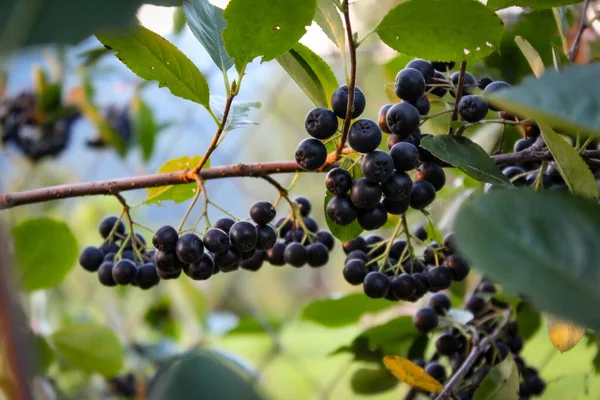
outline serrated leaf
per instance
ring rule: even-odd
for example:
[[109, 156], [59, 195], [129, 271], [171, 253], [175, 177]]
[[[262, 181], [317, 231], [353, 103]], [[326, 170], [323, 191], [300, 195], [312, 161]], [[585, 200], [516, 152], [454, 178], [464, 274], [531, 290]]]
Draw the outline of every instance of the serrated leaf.
[[[503, 30], [502, 20], [491, 10], [476, 0], [408, 0], [393, 8], [383, 19], [376, 30], [382, 41], [395, 50], [402, 53], [427, 59], [452, 61], [478, 59], [491, 53], [498, 47]], [[441, 25], [445, 29], [438, 29]]]
[[142, 159], [146, 162], [151, 158], [154, 148], [155, 140], [158, 133], [158, 127], [154, 118], [154, 114], [152, 110], [141, 98], [138, 94], [133, 97], [130, 107], [132, 118], [132, 123], [135, 137], [141, 149], [142, 155]]
[[326, 221], [328, 228], [334, 237], [343, 242], [353, 239], [360, 235], [364, 230], [356, 220], [349, 224], [344, 226], [338, 225], [330, 218], [326, 211], [328, 203], [333, 196], [330, 192], [327, 192], [324, 199], [324, 213]]
[[398, 356], [386, 356], [383, 360], [385, 366], [389, 370], [401, 381], [413, 387], [429, 392], [440, 393], [443, 389], [443, 385], [434, 378], [425, 372], [424, 369], [415, 364], [409, 360]]
[[515, 400], [519, 399], [518, 391], [519, 389], [519, 371], [510, 353], [501, 363], [493, 367], [490, 371], [474, 394], [474, 400]]
[[539, 123], [543, 138], [548, 148], [552, 154], [557, 165], [559, 171], [572, 193], [585, 197], [589, 197], [594, 198], [598, 197], [598, 187], [594, 176], [590, 169], [575, 149], [568, 143], [564, 140], [546, 124]]
[[55, 287], [60, 284], [67, 274], [76, 264], [78, 252], [78, 245], [76, 237], [65, 223], [48, 218], [27, 219], [13, 228], [13, 240], [17, 264], [18, 275], [22, 289], [30, 291]]
[[397, 386], [399, 382], [389, 371], [380, 366], [375, 368], [371, 367], [365, 367], [354, 371], [350, 380], [350, 384], [353, 392], [357, 394], [371, 395], [385, 392], [391, 390]]
[[341, 51], [343, 56], [345, 52], [345, 37], [346, 33], [344, 27], [341, 17], [336, 6], [332, 0], [318, 0], [318, 6], [313, 20], [319, 25], [324, 32], [330, 39]]
[[[177, 203], [187, 200], [194, 196], [197, 184], [193, 182], [188, 184], [163, 186], [147, 189], [148, 196], [146, 202], [147, 203], [158, 203], [171, 200]], [[156, 173], [163, 173], [179, 171], [191, 168], [198, 164], [202, 158], [202, 156], [196, 156], [192, 157], [186, 156], [182, 156], [168, 161], [161, 166]], [[210, 160], [208, 160], [204, 167], [207, 168], [210, 166]]]
[[94, 48], [84, 52], [78, 56], [83, 60], [81, 62], [83, 66], [88, 67], [94, 64], [104, 57], [111, 54], [111, 50], [104, 47]]
[[307, 47], [298, 42], [289, 52], [277, 58], [278, 62], [306, 94], [317, 107], [323, 107], [328, 108], [331, 96], [338, 86], [337, 80], [328, 64], [315, 53]]
[[97, 34], [97, 38], [105, 45], [116, 51], [116, 56], [133, 72], [143, 79], [158, 81], [158, 87], [167, 87], [173, 95], [198, 103], [207, 108], [209, 107], [209, 87], [203, 75], [187, 56], [182, 53], [177, 47], [159, 35], [143, 27], [139, 26], [130, 33], [112, 34]]
[[578, 344], [585, 334], [586, 329], [576, 324], [567, 321], [563, 321], [555, 319], [550, 319], [548, 327], [548, 334], [552, 345], [562, 353], [570, 350]]
[[188, 25], [196, 38], [206, 50], [216, 65], [225, 73], [233, 65], [235, 60], [226, 53], [223, 37], [223, 30], [225, 29], [226, 23], [223, 17], [223, 10], [208, 2], [208, 0], [183, 0], [183, 8]]
[[374, 313], [390, 307], [394, 304], [383, 299], [371, 299], [361, 293], [356, 293], [333, 299], [324, 299], [316, 300], [308, 304], [302, 311], [302, 319], [314, 322], [321, 325], [329, 327], [337, 327], [355, 323], [359, 321], [362, 316], [367, 313]]
[[487, 5], [490, 9], [496, 10], [514, 6], [529, 7], [533, 9], [548, 9], [561, 6], [578, 3], [581, 1], [579, 0], [488, 0]]
[[572, 134], [580, 130], [600, 137], [600, 114], [597, 106], [600, 102], [600, 93], [590, 82], [600, 82], [600, 65], [594, 63], [587, 65], [572, 65], [559, 72], [552, 70], [547, 70], [539, 80], [534, 77], [526, 78], [522, 84], [485, 97], [492, 103], [514, 114], [533, 119], [539, 122], [545, 122], [554, 127], [559, 127]]
[[118, 338], [112, 330], [106, 326], [95, 324], [83, 324], [63, 328], [53, 333], [50, 338], [60, 357], [64, 359], [73, 367], [88, 373], [97, 373], [107, 377], [112, 377], [118, 374], [123, 366], [124, 360], [124, 352]]
[[533, 46], [525, 39], [520, 36], [516, 36], [514, 39], [516, 44], [519, 48], [523, 54], [525, 58], [529, 64], [534, 74], [539, 79], [543, 74], [545, 67], [542, 59], [539, 54]]
[[[257, 101], [243, 101], [235, 99], [234, 100], [231, 105], [229, 113], [223, 132], [227, 132], [247, 125], [256, 125], [259, 123], [246, 119], [252, 109], [260, 109], [262, 105]], [[222, 120], [223, 113], [225, 108], [226, 98], [222, 96], [213, 95], [211, 97], [210, 106], [217, 118], [217, 119]]]
[[430, 152], [438, 158], [459, 169], [471, 177], [479, 181], [504, 186], [512, 186], [509, 179], [501, 172], [487, 153], [477, 144], [465, 137], [460, 137], [448, 135], [440, 135], [431, 137], [424, 137], [419, 146]]
[[223, 32], [223, 36], [227, 53], [234, 58], [236, 69], [241, 72], [249, 62], [258, 56], [262, 56], [262, 61], [270, 61], [282, 55], [292, 48], [306, 32], [306, 27], [310, 25], [316, 10], [316, 0], [231, 0], [223, 13], [223, 17], [228, 23]]
[[592, 329], [600, 329], [600, 315], [596, 311], [600, 298], [600, 255], [595, 248], [600, 241], [600, 206], [591, 200], [563, 193], [545, 191], [537, 192], [525, 189], [513, 190], [501, 190], [480, 196], [463, 205], [455, 221], [455, 233], [458, 247], [479, 271], [512, 292], [529, 296], [536, 307]]

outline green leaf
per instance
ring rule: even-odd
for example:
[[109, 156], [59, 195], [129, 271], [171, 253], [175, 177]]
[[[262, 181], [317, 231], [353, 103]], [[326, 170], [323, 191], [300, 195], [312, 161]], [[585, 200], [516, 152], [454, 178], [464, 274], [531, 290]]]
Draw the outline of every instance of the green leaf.
[[350, 382], [353, 392], [357, 394], [370, 395], [381, 393], [391, 390], [399, 384], [399, 380], [385, 368], [380, 366], [378, 367], [366, 367], [356, 370], [352, 375]]
[[223, 36], [227, 53], [235, 59], [235, 66], [238, 71], [243, 71], [246, 65], [252, 61], [255, 57], [262, 56], [262, 61], [269, 61], [284, 54], [294, 46], [306, 31], [306, 27], [310, 25], [316, 10], [316, 0], [231, 0], [223, 14], [224, 19], [228, 21], [227, 25], [223, 32]]
[[61, 283], [67, 274], [76, 263], [78, 254], [78, 245], [76, 237], [65, 223], [48, 218], [27, 219], [13, 228], [13, 238], [20, 281], [22, 288], [27, 291], [50, 288], [54, 287]]
[[216, 65], [224, 72], [233, 66], [234, 60], [226, 53], [223, 37], [223, 30], [225, 29], [226, 23], [223, 17], [223, 10], [208, 2], [208, 0], [183, 0], [183, 8], [187, 22], [193, 34], [206, 50]]
[[374, 313], [390, 307], [394, 303], [381, 299], [373, 299], [369, 298], [362, 293], [354, 293], [335, 299], [324, 299], [316, 300], [307, 305], [302, 311], [302, 318], [328, 327], [337, 327], [352, 324], [358, 322], [362, 315], [368, 313]]
[[519, 399], [518, 391], [519, 389], [519, 371], [510, 353], [501, 363], [493, 367], [474, 394], [474, 400], [515, 400]]
[[600, 104], [600, 92], [589, 82], [596, 82], [600, 80], [600, 65], [594, 63], [587, 65], [576, 65], [570, 66], [559, 72], [552, 70], [547, 70], [539, 80], [534, 77], [530, 77], [524, 80], [523, 84], [502, 91], [486, 97], [494, 104], [514, 114], [541, 121], [570, 132], [584, 131], [600, 137], [600, 114], [597, 109], [597, 104]]
[[[393, 8], [383, 19], [376, 30], [382, 41], [395, 50], [402, 53], [427, 59], [440, 60], [469, 60], [481, 58], [493, 52], [499, 44], [503, 30], [502, 20], [491, 10], [476, 0], [408, 0]], [[445, 28], [439, 30], [440, 25]]]
[[278, 62], [307, 95], [316, 106], [328, 108], [331, 96], [338, 86], [337, 80], [328, 64], [324, 61], [315, 53], [307, 47], [298, 42], [289, 52], [277, 58]]
[[59, 356], [64, 359], [72, 366], [88, 373], [97, 373], [107, 377], [111, 377], [117, 375], [122, 369], [124, 362], [124, 352], [118, 338], [112, 330], [106, 326], [95, 324], [83, 324], [63, 328], [53, 333], [50, 338]]
[[215, 351], [203, 349], [204, 350], [191, 350], [174, 358], [159, 369], [148, 385], [146, 395], [147, 400], [161, 400], [165, 399], [190, 400], [202, 399], [221, 400], [241, 399], [250, 400], [260, 400], [264, 398], [258, 391], [254, 379], [243, 369], [237, 363]]
[[130, 106], [135, 137], [140, 146], [142, 153], [142, 159], [146, 162], [151, 158], [154, 148], [155, 140], [158, 133], [158, 127], [154, 118], [154, 114], [152, 110], [141, 98], [138, 93], [133, 98]]
[[429, 151], [435, 156], [459, 169], [469, 176], [479, 181], [504, 186], [512, 186], [509, 179], [501, 172], [487, 153], [477, 144], [465, 137], [461, 137], [446, 135], [438, 135], [440, 136], [427, 137], [423, 138], [420, 146]]
[[532, 71], [537, 78], [541, 77], [544, 71], [544, 64], [542, 59], [539, 54], [533, 46], [525, 39], [520, 36], [516, 36], [514, 40], [532, 69]]
[[328, 228], [332, 234], [339, 240], [343, 242], [353, 239], [360, 235], [364, 231], [360, 225], [356, 220], [349, 224], [344, 226], [337, 225], [328, 215], [326, 211], [328, 203], [333, 196], [331, 193], [327, 192], [324, 199], [324, 213], [326, 221]]
[[555, 132], [546, 124], [541, 123], [539, 124], [545, 143], [555, 159], [559, 171], [572, 193], [585, 197], [595, 198], [598, 197], [598, 187], [594, 176], [590, 169], [575, 149]]
[[[229, 114], [225, 125], [224, 132], [227, 132], [246, 125], [256, 125], [259, 123], [246, 119], [253, 108], [257, 109], [261, 109], [261, 103], [257, 101], [243, 101], [234, 99], [230, 108]], [[211, 97], [210, 106], [217, 118], [217, 119], [222, 120], [226, 99], [224, 96], [213, 95]]]
[[174, 12], [173, 15], [173, 30], [175, 34], [180, 34], [184, 29], [186, 25], [186, 17], [185, 15], [182, 7], [177, 7]]
[[264, 321], [260, 321], [253, 317], [248, 316], [241, 319], [235, 327], [226, 333], [227, 336], [235, 335], [252, 334], [271, 334], [273, 330], [277, 330], [281, 328], [281, 324], [278, 320], [269, 318]]
[[104, 47], [94, 48], [84, 52], [79, 55], [82, 60], [81, 62], [83, 66], [88, 67], [94, 64], [98, 61], [105, 56], [112, 54], [112, 51]]
[[56, 358], [54, 350], [50, 346], [47, 341], [43, 336], [38, 335], [34, 335], [35, 347], [35, 352], [40, 368], [42, 372], [46, 372], [52, 364]]
[[139, 25], [133, 32], [125, 34], [97, 34], [97, 38], [106, 46], [116, 51], [116, 56], [133, 72], [143, 79], [158, 81], [159, 87], [167, 87], [176, 96], [193, 101], [208, 108], [209, 104], [209, 90], [208, 85], [203, 75], [187, 56], [171, 43], [159, 35]]
[[425, 358], [425, 352], [429, 343], [429, 339], [427, 335], [420, 335], [414, 339], [408, 351], [407, 356], [408, 359], [413, 360], [420, 358], [423, 359]]
[[318, 6], [313, 20], [319, 25], [324, 32], [343, 54], [345, 53], [345, 40], [346, 34], [342, 20], [337, 8], [332, 0], [318, 0]]
[[540, 327], [542, 322], [542, 319], [540, 314], [533, 306], [526, 302], [524, 302], [518, 307], [517, 312], [516, 319], [519, 325], [519, 336], [525, 341], [534, 336], [534, 335]]
[[595, 311], [600, 299], [600, 254], [595, 249], [600, 240], [600, 206], [591, 200], [557, 192], [534, 192], [526, 189], [516, 190], [498, 190], [464, 204], [455, 220], [455, 232], [459, 248], [479, 271], [512, 292], [530, 296], [535, 307], [593, 329], [600, 329], [600, 314]]
[[[147, 189], [148, 196], [146, 202], [147, 203], [157, 203], [170, 200], [179, 203], [189, 199], [194, 196], [197, 186], [195, 182], [179, 185], [171, 185], [152, 188]], [[178, 158], [172, 159], [163, 164], [157, 171], [157, 173], [165, 173], [178, 171], [192, 168], [200, 162], [202, 156], [195, 156], [191, 157], [187, 156], [183, 156]], [[210, 166], [210, 160], [208, 160], [204, 167], [207, 168]]]
[[529, 7], [533, 9], [548, 9], [561, 6], [578, 3], [582, 0], [488, 0], [487, 5], [490, 9], [496, 10], [514, 6]]

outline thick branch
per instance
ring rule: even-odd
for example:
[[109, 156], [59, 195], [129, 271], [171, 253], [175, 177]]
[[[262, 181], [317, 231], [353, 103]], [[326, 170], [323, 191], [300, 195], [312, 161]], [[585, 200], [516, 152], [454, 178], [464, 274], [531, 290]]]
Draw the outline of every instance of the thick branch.
[[573, 63], [579, 51], [580, 42], [584, 32], [587, 26], [586, 20], [587, 20], [586, 12], [590, 4], [590, 0], [586, 0], [583, 6], [581, 13], [581, 17], [578, 30], [573, 42], [571, 50], [569, 52], [568, 57], [570, 62]]
[[[495, 155], [491, 157], [497, 165], [501, 165], [514, 164], [533, 161], [553, 160], [553, 157], [549, 150], [539, 150], [530, 148], [519, 152]], [[583, 159], [590, 164], [596, 165], [595, 159], [600, 158], [600, 150], [585, 150], [581, 155]]]

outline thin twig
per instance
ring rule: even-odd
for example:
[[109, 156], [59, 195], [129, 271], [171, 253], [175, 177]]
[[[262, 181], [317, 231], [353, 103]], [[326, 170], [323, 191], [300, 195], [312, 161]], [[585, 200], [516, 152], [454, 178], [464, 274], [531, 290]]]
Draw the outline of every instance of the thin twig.
[[[463, 93], [464, 79], [466, 72], [466, 68], [467, 62], [462, 60], [460, 67], [459, 77], [455, 97], [455, 102], [454, 107], [452, 112], [451, 121], [452, 123], [458, 119], [458, 107]], [[450, 125], [448, 132], [449, 136], [453, 134], [453, 129]]]
[[586, 12], [590, 4], [591, 0], [585, 0], [582, 11], [581, 12], [581, 16], [579, 24], [579, 28], [573, 42], [572, 47], [568, 55], [569, 61], [573, 63], [579, 51], [580, 42], [584, 32], [587, 26], [586, 19], [587, 19]]

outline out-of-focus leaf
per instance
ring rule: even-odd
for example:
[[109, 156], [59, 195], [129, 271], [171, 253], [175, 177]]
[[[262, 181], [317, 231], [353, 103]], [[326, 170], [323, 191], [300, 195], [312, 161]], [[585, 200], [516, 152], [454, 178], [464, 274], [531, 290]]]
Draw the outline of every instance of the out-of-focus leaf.
[[550, 319], [548, 325], [548, 334], [552, 345], [562, 353], [570, 350], [578, 344], [585, 334], [586, 329], [570, 322], [554, 319]]
[[337, 327], [355, 323], [360, 319], [363, 314], [377, 312], [390, 307], [394, 303], [381, 299], [371, 299], [361, 293], [356, 293], [347, 295], [341, 298], [316, 300], [308, 304], [302, 311], [302, 318], [329, 327]]
[[386, 356], [383, 360], [385, 366], [399, 380], [413, 387], [429, 392], [440, 393], [443, 389], [443, 385], [434, 378], [426, 373], [423, 369], [409, 360], [398, 356]]

